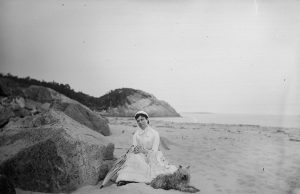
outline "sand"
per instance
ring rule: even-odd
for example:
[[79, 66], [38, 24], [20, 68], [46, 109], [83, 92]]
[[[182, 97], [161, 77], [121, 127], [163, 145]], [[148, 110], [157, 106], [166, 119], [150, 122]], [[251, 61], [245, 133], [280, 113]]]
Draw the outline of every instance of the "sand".
[[[151, 126], [157, 130], [165, 143], [170, 149], [168, 150], [161, 146], [161, 149], [170, 163], [177, 165], [190, 166], [191, 172], [191, 184], [201, 190], [199, 193], [212, 194], [254, 194], [300, 194], [300, 129], [290, 128], [265, 127], [250, 125], [231, 125], [213, 124], [179, 123], [155, 120], [151, 120]], [[107, 138], [115, 144], [115, 156], [117, 157], [123, 154], [131, 144], [133, 132], [137, 129], [136, 123], [133, 119], [125, 118], [109, 118], [112, 135]], [[131, 194], [170, 193], [183, 193], [178, 191], [172, 190], [167, 191], [160, 189], [156, 190], [142, 183], [133, 183], [123, 186], [118, 187], [113, 182], [100, 190], [98, 185], [87, 185], [73, 192], [73, 194], [82, 194], [87, 193], [100, 194], [108, 193], [112, 194], [117, 193]], [[17, 193], [33, 193], [17, 190]]]

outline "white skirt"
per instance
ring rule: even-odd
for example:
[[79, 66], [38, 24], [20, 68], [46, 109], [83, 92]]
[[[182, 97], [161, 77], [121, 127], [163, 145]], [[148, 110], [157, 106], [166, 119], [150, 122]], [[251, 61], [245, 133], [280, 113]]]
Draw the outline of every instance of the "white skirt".
[[177, 167], [173, 165], [170, 165], [163, 155], [161, 151], [153, 152], [150, 151], [147, 155], [146, 157], [143, 153], [136, 154], [132, 153], [128, 153], [127, 158], [121, 170], [118, 171], [118, 176], [116, 182], [123, 181], [143, 182], [147, 183], [151, 182], [154, 178], [160, 174], [167, 174], [175, 172], [177, 169]]

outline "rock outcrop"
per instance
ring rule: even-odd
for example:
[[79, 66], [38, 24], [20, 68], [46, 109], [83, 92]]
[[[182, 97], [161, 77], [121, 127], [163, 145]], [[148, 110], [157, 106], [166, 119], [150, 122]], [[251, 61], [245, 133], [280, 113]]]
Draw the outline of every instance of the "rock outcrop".
[[55, 193], [60, 192], [68, 192], [76, 189], [85, 184], [96, 184], [100, 176], [103, 176], [103, 168], [102, 164], [107, 163], [104, 159], [113, 155], [114, 147], [103, 135], [77, 122], [68, 116], [63, 112], [51, 109], [42, 113], [36, 115], [24, 117], [14, 121], [10, 121], [2, 130], [0, 134], [0, 173], [6, 176], [15, 186], [24, 190]]
[[105, 119], [95, 113], [86, 107], [85, 107], [80, 104], [76, 103], [66, 103], [62, 104], [55, 104], [54, 107], [56, 110], [60, 110], [64, 112], [67, 115], [78, 122], [98, 132], [106, 136], [110, 135], [110, 132], [108, 124], [108, 120]]
[[101, 114], [109, 116], [131, 117], [139, 110], [143, 110], [147, 112], [149, 116], [156, 117], [176, 117], [180, 116], [175, 109], [170, 106], [166, 101], [159, 100], [154, 96], [150, 94], [140, 90], [136, 90], [127, 88], [122, 89], [117, 89], [101, 97], [100, 96], [100, 100], [101, 106], [103, 110]]
[[10, 118], [19, 117], [23, 117], [36, 114], [41, 113], [50, 109], [51, 108], [65, 112], [69, 116], [78, 122], [106, 136], [111, 134], [110, 132], [107, 119], [96, 113], [80, 103], [61, 94], [52, 89], [46, 87], [33, 85], [25, 88], [19, 86], [11, 80], [2, 78], [0, 81], [0, 87], [5, 95], [1, 97], [0, 112], [1, 113], [0, 120], [0, 128], [4, 126], [8, 122]]
[[46, 87], [33, 85], [29, 86], [23, 86], [9, 79], [1, 78], [0, 81], [0, 174], [15, 187], [31, 191], [59, 193], [57, 192], [68, 192], [76, 189], [85, 184], [96, 184], [107, 172], [109, 166], [113, 161], [114, 144], [110, 143], [105, 136], [111, 135], [107, 119], [96, 113], [80, 103], [61, 94], [52, 89]]

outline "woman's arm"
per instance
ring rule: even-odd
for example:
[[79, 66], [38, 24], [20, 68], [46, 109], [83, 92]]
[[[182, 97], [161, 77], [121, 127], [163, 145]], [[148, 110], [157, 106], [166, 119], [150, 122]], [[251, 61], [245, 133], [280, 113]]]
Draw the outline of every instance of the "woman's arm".
[[133, 136], [133, 144], [132, 144], [134, 148], [134, 150], [133, 150], [135, 154], [142, 153], [144, 153], [142, 147], [140, 146], [138, 146], [137, 139], [137, 131]]
[[133, 136], [133, 144], [132, 144], [135, 148], [137, 145], [137, 136], [136, 138], [137, 134], [136, 131]]
[[154, 151], [158, 151], [159, 147], [160, 139], [159, 133], [157, 131], [153, 130], [154, 139], [153, 142], [152, 149], [150, 150]]

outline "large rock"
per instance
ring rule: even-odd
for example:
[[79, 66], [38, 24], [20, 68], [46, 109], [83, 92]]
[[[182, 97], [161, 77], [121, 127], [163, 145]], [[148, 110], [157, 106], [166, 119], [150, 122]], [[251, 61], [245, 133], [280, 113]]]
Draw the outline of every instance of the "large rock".
[[102, 134], [106, 136], [111, 135], [108, 124], [108, 120], [105, 119], [95, 113], [86, 107], [80, 104], [66, 103], [62, 104], [56, 104], [54, 107], [55, 109], [63, 111], [64, 113], [78, 122]]
[[31, 113], [31, 112], [25, 108], [25, 102], [24, 98], [20, 97], [0, 97], [0, 128], [1, 128], [7, 124], [11, 118], [16, 117], [24, 117], [32, 114]]
[[101, 166], [104, 162], [104, 156], [113, 154], [106, 152], [113, 151], [109, 143], [103, 135], [75, 121], [61, 111], [51, 110], [40, 114], [26, 117], [15, 121], [11, 121], [5, 126], [0, 134], [0, 174], [4, 174], [15, 186], [24, 190], [43, 192], [68, 192], [74, 190], [83, 185], [88, 184], [96, 184], [100, 175]]
[[59, 93], [52, 89], [46, 87], [33, 85], [27, 88], [20, 89], [19, 87], [14, 88], [10, 88], [10, 82], [5, 82], [6, 85], [2, 83], [4, 86], [6, 93], [11, 94], [15, 94], [14, 90], [22, 91], [22, 96], [16, 96], [3, 97], [1, 98], [11, 102], [5, 104], [5, 107], [0, 107], [0, 113], [7, 113], [7, 116], [0, 116], [0, 128], [8, 122], [10, 118], [15, 117], [23, 117], [31, 114], [35, 114], [47, 111], [51, 108], [65, 112], [69, 116], [80, 123], [106, 136], [111, 135], [107, 119], [89, 109], [89, 108], [76, 101], [65, 96]]
[[12, 116], [13, 118], [15, 114], [14, 113], [12, 109], [13, 108], [8, 108], [2, 105], [0, 105], [0, 128], [1, 128], [6, 125], [9, 121]]
[[57, 110], [60, 110], [64, 112], [69, 116], [80, 123], [106, 136], [110, 135], [110, 130], [108, 125], [108, 121], [100, 115], [99, 115], [92, 111], [87, 107], [78, 102], [63, 95], [49, 88], [41, 86], [31, 86], [24, 90], [25, 96], [30, 99], [40, 102], [45, 103], [51, 103], [51, 107]]
[[12, 96], [14, 97], [19, 96], [24, 98], [33, 100], [37, 102], [43, 103], [48, 102], [46, 103], [51, 103], [55, 101], [65, 103], [76, 103], [77, 101], [71, 99], [50, 88], [44, 87], [43, 86], [31, 85], [30, 86], [19, 83], [18, 82], [13, 80], [14, 79], [4, 78], [0, 77], [0, 82], [1, 96]]
[[45, 103], [55, 103], [53, 102], [60, 103], [80, 103], [76, 101], [65, 96], [66, 95], [61, 94], [50, 88], [44, 87], [43, 86], [31, 85], [30, 87], [26, 88], [23, 89], [23, 94], [24, 92], [25, 97], [38, 102]]
[[17, 96], [10, 96], [8, 97], [0, 97], [0, 128], [4, 127], [9, 121], [12, 118], [21, 118], [32, 115], [47, 111], [50, 107], [50, 103], [45, 103], [43, 104], [39, 102], [34, 101], [30, 99], [24, 99], [23, 97]]
[[117, 89], [103, 96], [99, 99], [102, 109], [101, 114], [104, 115], [109, 116], [132, 117], [137, 111], [142, 110], [146, 111], [150, 116], [155, 117], [176, 117], [180, 116], [173, 107], [172, 107], [166, 102], [158, 99], [153, 95], [140, 90], [138, 90], [127, 88]]

